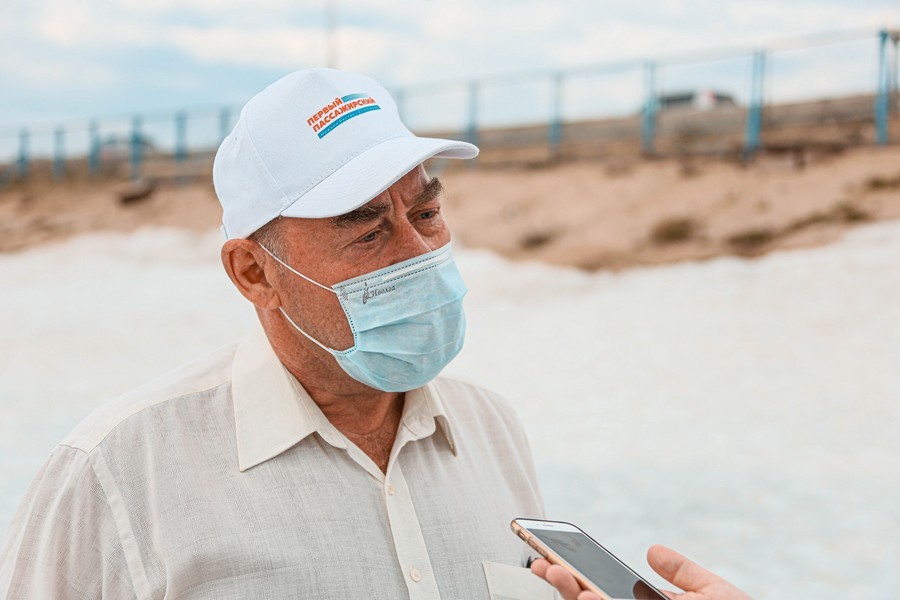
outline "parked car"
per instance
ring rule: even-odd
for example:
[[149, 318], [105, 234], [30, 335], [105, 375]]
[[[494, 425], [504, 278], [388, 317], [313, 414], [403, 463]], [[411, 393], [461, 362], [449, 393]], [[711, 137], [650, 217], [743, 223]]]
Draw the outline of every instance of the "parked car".
[[676, 110], [709, 110], [721, 108], [737, 108], [737, 103], [733, 95], [710, 89], [697, 89], [686, 91], [669, 93], [659, 95], [657, 108], [661, 111]]

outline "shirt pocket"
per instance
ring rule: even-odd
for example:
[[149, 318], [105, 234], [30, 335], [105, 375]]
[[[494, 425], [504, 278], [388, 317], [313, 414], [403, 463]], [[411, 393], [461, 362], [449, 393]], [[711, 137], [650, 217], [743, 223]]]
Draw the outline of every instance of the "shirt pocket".
[[491, 600], [558, 600], [555, 590], [547, 583], [532, 573], [530, 569], [507, 565], [502, 563], [483, 561], [483, 567]]

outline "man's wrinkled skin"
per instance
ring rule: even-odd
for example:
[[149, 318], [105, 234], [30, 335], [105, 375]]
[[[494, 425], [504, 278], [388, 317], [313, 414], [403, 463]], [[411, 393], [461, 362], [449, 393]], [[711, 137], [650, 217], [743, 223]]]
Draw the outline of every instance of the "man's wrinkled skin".
[[[353, 345], [352, 331], [336, 295], [293, 274], [264, 251], [257, 242], [249, 239], [231, 239], [224, 244], [220, 257], [229, 276], [244, 297], [254, 304], [265, 332], [278, 358], [297, 379], [333, 425], [366, 453], [385, 472], [402, 413], [404, 395], [373, 389], [347, 375], [330, 354], [309, 340], [290, 325], [277, 308], [282, 308], [299, 327], [330, 348], [343, 351]], [[338, 283], [438, 249], [451, 241], [450, 231], [441, 213], [442, 189], [438, 180], [430, 180], [421, 164], [362, 207], [339, 217], [314, 219], [282, 218], [275, 224], [283, 250], [280, 259], [308, 277], [328, 287]]]

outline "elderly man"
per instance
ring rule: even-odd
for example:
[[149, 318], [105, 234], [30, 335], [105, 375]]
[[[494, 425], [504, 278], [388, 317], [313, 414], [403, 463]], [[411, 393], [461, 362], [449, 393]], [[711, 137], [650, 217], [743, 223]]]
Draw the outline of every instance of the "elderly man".
[[527, 570], [528, 549], [508, 531], [510, 518], [543, 512], [523, 430], [508, 405], [487, 390], [436, 376], [462, 347], [465, 325], [462, 303], [466, 291], [453, 259], [449, 229], [440, 211], [444, 190], [421, 166], [429, 157], [472, 158], [478, 149], [463, 142], [418, 138], [407, 131], [387, 90], [367, 77], [326, 69], [313, 69], [290, 74], [251, 99], [215, 157], [214, 182], [223, 210], [222, 264], [238, 291], [255, 306], [261, 331], [212, 357], [172, 373], [98, 409], [59, 444], [28, 490], [0, 556], [0, 596], [18, 598], [434, 598], [547, 597], [553, 590]]
[[542, 508], [525, 434], [509, 406], [495, 395], [470, 384], [437, 376], [462, 347], [465, 329], [462, 301], [466, 291], [453, 259], [449, 229], [441, 213], [443, 187], [425, 173], [422, 163], [431, 157], [472, 158], [478, 150], [467, 143], [415, 137], [406, 129], [387, 90], [367, 77], [321, 68], [289, 74], [250, 100], [216, 157], [213, 180], [223, 208], [223, 265], [234, 286], [255, 307], [261, 327], [257, 333], [214, 356], [167, 375], [98, 409], [58, 445], [28, 490], [0, 556], [0, 596], [15, 598], [262, 598], [503, 599], [553, 598], [554, 590], [528, 570], [529, 549], [507, 530], [513, 516], [541, 516]]

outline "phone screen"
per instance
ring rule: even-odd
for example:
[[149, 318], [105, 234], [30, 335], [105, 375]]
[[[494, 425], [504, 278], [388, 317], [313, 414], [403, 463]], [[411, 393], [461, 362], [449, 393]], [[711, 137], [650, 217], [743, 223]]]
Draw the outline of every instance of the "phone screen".
[[663, 596], [586, 535], [578, 531], [565, 531], [526, 527], [531, 534], [540, 540], [578, 571], [614, 599], [635, 600], [667, 600]]

